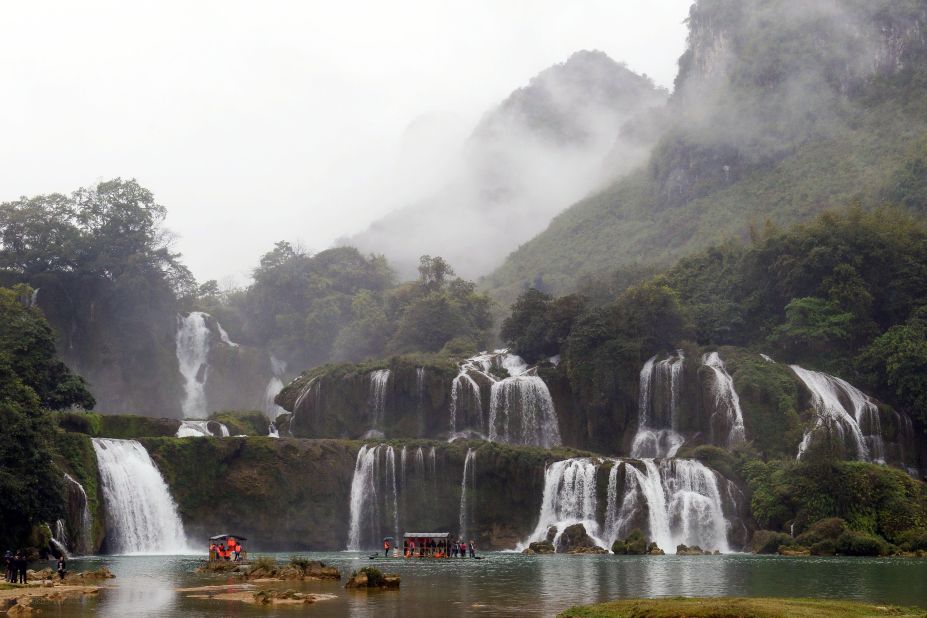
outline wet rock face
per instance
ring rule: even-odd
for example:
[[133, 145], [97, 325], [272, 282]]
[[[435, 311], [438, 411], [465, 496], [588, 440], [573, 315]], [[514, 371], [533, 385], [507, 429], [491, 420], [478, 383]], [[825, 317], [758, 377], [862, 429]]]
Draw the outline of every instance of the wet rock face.
[[595, 542], [588, 534], [583, 524], [579, 523], [567, 527], [559, 537], [556, 547], [557, 553], [576, 553], [582, 550], [587, 550], [598, 547]]

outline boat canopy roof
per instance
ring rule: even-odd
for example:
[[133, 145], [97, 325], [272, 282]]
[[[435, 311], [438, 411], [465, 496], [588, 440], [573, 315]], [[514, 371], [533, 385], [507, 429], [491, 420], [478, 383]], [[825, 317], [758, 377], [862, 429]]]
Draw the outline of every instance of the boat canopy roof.
[[447, 532], [408, 532], [404, 534], [404, 538], [419, 538], [442, 539], [449, 538], [451, 535]]
[[230, 534], [222, 534], [210, 537], [209, 540], [212, 541], [224, 541], [229, 538], [233, 538], [237, 541], [247, 541], [247, 538], [243, 536], [235, 534]]

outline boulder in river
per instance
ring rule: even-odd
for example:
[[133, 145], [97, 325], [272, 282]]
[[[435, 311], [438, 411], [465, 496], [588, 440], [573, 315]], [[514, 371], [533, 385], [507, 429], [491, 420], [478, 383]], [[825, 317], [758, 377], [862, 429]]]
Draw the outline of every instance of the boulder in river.
[[564, 530], [557, 541], [556, 547], [556, 551], [560, 553], [577, 553], [577, 550], [593, 548], [599, 547], [588, 534], [583, 524], [578, 523], [569, 526]]

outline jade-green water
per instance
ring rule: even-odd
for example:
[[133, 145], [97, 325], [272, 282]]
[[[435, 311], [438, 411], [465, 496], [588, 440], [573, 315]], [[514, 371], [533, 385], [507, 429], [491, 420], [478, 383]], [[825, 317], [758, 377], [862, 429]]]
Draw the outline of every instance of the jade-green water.
[[[96, 598], [40, 605], [46, 616], [293, 616], [297, 615], [371, 617], [552, 616], [572, 605], [629, 597], [694, 596], [770, 596], [844, 598], [927, 608], [927, 561], [914, 559], [796, 558], [744, 555], [688, 557], [645, 557], [585, 555], [525, 556], [513, 553], [486, 553], [483, 560], [459, 559], [409, 562], [401, 559], [369, 560], [366, 554], [342, 553], [313, 553], [308, 556], [339, 568], [345, 576], [360, 566], [373, 565], [402, 576], [401, 591], [349, 592], [336, 582], [282, 582], [278, 587], [338, 595], [335, 599], [299, 607], [258, 607], [244, 603], [193, 599], [175, 589], [239, 581], [233, 578], [193, 574], [202, 559], [189, 557], [107, 556], [71, 561], [70, 570], [83, 570], [105, 565], [114, 572], [113, 589], [104, 591]], [[276, 554], [283, 562], [290, 554]]]

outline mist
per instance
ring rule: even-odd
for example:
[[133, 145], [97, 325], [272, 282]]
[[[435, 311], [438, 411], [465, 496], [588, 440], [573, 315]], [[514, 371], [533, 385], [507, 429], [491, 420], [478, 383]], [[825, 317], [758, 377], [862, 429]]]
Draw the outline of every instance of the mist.
[[199, 281], [214, 279], [244, 285], [258, 260], [278, 240], [298, 241], [313, 252], [322, 250], [430, 189], [404, 180], [406, 130], [421, 118], [445, 118], [451, 129], [433, 136], [432, 152], [462, 141], [484, 113], [537, 73], [582, 49], [599, 49], [668, 87], [685, 41], [686, 0], [618, 3], [591, 1], [580, 6], [513, 0], [493, 3], [364, 2], [342, 3], [196, 3], [41, 2], [7, 6], [0, 26], [1, 78], [11, 94], [0, 102], [0, 121], [6, 146], [0, 156], [0, 201], [72, 189], [115, 177], [136, 178], [168, 209], [167, 226], [178, 235], [177, 249]]

